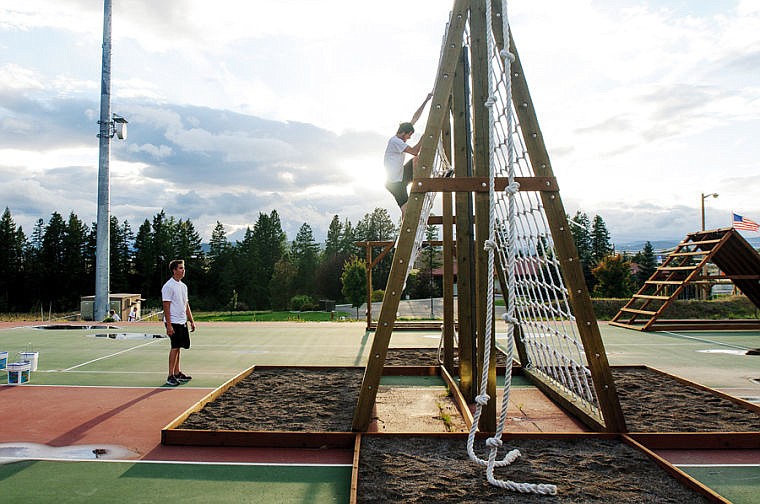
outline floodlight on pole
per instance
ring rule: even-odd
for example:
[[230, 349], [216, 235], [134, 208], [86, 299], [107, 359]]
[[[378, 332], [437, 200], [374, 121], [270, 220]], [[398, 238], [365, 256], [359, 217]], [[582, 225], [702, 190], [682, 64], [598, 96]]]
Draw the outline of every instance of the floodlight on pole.
[[104, 0], [104, 11], [102, 61], [100, 119], [99, 123], [99, 156], [96, 249], [95, 280], [95, 297], [93, 309], [93, 319], [99, 321], [104, 319], [109, 312], [110, 282], [110, 142], [114, 135], [121, 139], [126, 139], [126, 127], [127, 121], [122, 117], [115, 114], [111, 115], [110, 106], [111, 64], [111, 30], [112, 4], [111, 0]]
[[707, 194], [703, 193], [701, 195], [701, 231], [705, 231], [706, 228], [705, 223], [705, 200], [710, 197], [716, 198], [720, 195], [717, 193], [711, 193]]

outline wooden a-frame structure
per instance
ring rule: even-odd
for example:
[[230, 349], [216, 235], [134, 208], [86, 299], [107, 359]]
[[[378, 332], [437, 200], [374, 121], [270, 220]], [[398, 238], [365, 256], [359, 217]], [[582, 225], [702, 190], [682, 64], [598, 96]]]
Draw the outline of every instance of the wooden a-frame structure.
[[[657, 268], [636, 294], [625, 304], [609, 323], [613, 325], [643, 331], [672, 330], [697, 330], [760, 329], [760, 319], [709, 320], [703, 319], [662, 319], [663, 313], [690, 285], [699, 289], [709, 286], [716, 279], [729, 279], [756, 307], [760, 308], [760, 255], [734, 228], [722, 228], [717, 230], [700, 231], [688, 234]], [[709, 263], [716, 265], [724, 275], [710, 276], [707, 267]]]
[[[483, 106], [488, 96], [487, 27], [492, 22], [497, 45], [504, 48], [499, 8], [494, 6], [495, 23], [486, 19], [486, 0], [455, 0], [442, 47], [431, 105], [412, 184], [412, 190], [398, 239], [371, 350], [368, 359], [353, 420], [353, 431], [366, 431], [369, 426], [403, 288], [426, 192], [443, 192], [444, 298], [451, 297], [447, 278], [451, 279], [453, 233], [456, 229], [456, 258], [458, 270], [459, 389], [469, 402], [479, 393], [478, 355], [483, 356], [485, 341], [488, 262], [483, 246], [489, 235], [489, 210], [488, 177], [489, 171], [488, 110]], [[535, 176], [518, 178], [521, 191], [538, 191], [548, 221], [555, 248], [598, 401], [601, 418], [586, 411], [562, 390], [525, 367], [524, 374], [554, 400], [572, 411], [582, 420], [599, 431], [625, 432], [625, 422], [565, 212], [517, 52], [510, 36], [510, 50], [515, 56], [511, 74], [512, 97]], [[453, 178], [431, 178], [439, 137], [456, 172]], [[453, 310], [444, 306], [444, 366], [452, 366], [453, 330]], [[493, 433], [496, 428], [496, 401], [490, 401], [481, 414], [479, 430]], [[496, 349], [492, 341], [486, 394], [496, 398]], [[469, 53], [463, 46], [463, 35], [468, 19], [470, 28]], [[517, 350], [523, 364], [527, 352], [517, 336]], [[496, 179], [496, 190], [503, 190], [507, 181]], [[496, 271], [504, 286], [504, 271], [500, 266]], [[472, 54], [471, 66], [466, 54]]]

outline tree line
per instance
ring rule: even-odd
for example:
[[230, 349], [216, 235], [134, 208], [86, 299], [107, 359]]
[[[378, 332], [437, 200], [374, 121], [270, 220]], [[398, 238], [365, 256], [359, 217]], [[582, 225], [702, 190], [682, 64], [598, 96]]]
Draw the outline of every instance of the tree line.
[[[334, 214], [323, 243], [316, 243], [311, 225], [303, 223], [292, 241], [288, 240], [276, 210], [260, 214], [254, 226], [247, 228], [241, 240], [230, 242], [224, 225], [217, 221], [208, 244], [204, 246], [192, 221], [167, 215], [163, 210], [143, 221], [135, 232], [128, 221], [112, 216], [110, 220], [110, 292], [141, 293], [148, 306], [160, 306], [160, 288], [169, 276], [168, 262], [176, 257], [184, 259], [188, 270], [187, 283], [191, 285], [194, 308], [207, 310], [315, 309], [319, 299], [346, 300], [341, 279], [346, 261], [361, 262], [366, 250], [355, 242], [393, 240], [398, 236], [396, 227], [385, 209], [376, 208], [355, 224]], [[0, 218], [0, 311], [27, 311], [51, 308], [55, 311], [78, 310], [81, 296], [94, 293], [96, 225], [86, 226], [73, 211], [66, 219], [55, 211], [46, 224], [40, 217], [28, 237], [14, 221], [7, 207]], [[651, 244], [647, 242], [643, 250], [632, 256], [616, 254], [603, 218], [597, 215], [592, 219], [579, 210], [569, 221], [589, 291], [594, 297], [628, 297], [655, 271], [656, 263]], [[440, 265], [440, 252], [429, 247], [420, 252], [419, 270], [406, 284], [411, 297], [441, 296], [440, 280], [432, 278], [433, 269]], [[372, 269], [372, 287], [379, 291], [385, 289], [392, 256], [388, 255]], [[437, 239], [437, 229], [431, 226], [425, 231], [429, 240]]]
[[[315, 304], [322, 298], [341, 301], [341, 275], [344, 263], [353, 256], [364, 257], [364, 249], [354, 245], [359, 241], [394, 240], [396, 229], [386, 209], [377, 208], [355, 224], [336, 215], [331, 220], [324, 244], [316, 243], [311, 225], [303, 223], [292, 241], [288, 240], [276, 210], [260, 214], [254, 226], [247, 228], [242, 239], [231, 243], [223, 224], [217, 222], [206, 247], [191, 220], [167, 215], [163, 210], [142, 222], [135, 232], [129, 222], [112, 216], [110, 220], [110, 291], [116, 293], [140, 293], [148, 306], [160, 306], [160, 288], [169, 276], [168, 262], [178, 257], [185, 260], [194, 308], [205, 310], [229, 309], [242, 310], [287, 309], [295, 302], [300, 309]], [[23, 312], [42, 308], [60, 312], [79, 309], [81, 296], [94, 294], [97, 224], [88, 226], [72, 211], [67, 218], [55, 211], [46, 223], [40, 217], [29, 236], [14, 221], [7, 207], [0, 219], [0, 312]], [[390, 266], [391, 257], [386, 257], [373, 270], [373, 285], [380, 289], [384, 288]]]

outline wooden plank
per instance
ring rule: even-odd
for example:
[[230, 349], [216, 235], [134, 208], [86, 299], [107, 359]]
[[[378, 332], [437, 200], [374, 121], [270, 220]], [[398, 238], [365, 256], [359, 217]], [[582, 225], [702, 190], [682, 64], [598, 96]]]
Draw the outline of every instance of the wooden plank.
[[[485, 193], [489, 192], [489, 184], [488, 177], [479, 176], [467, 177], [456, 176], [451, 178], [430, 178], [416, 179], [412, 181], [411, 192], [465, 192]], [[542, 191], [557, 192], [559, 188], [555, 177], [515, 177], [515, 181], [520, 184], [520, 191]], [[510, 180], [506, 177], [496, 177], [494, 181], [495, 191], [503, 191], [507, 186]]]
[[468, 404], [456, 381], [445, 368], [441, 367], [440, 370], [440, 374], [446, 383], [454, 401], [463, 418], [468, 429], [473, 425], [473, 416]]
[[162, 430], [161, 436], [163, 445], [167, 430], [178, 428], [192, 413], [202, 410], [206, 404], [212, 402], [229, 389], [250, 375], [254, 370], [256, 366], [252, 366], [228, 380], [219, 387], [210, 392], [181, 414], [170, 422]]
[[354, 444], [352, 467], [352, 471], [350, 491], [350, 504], [357, 504], [358, 480], [360, 453], [362, 434], [357, 432]]
[[[365, 371], [352, 423], [353, 431], [366, 431], [370, 422], [380, 380], [406, 276], [407, 266], [410, 259], [416, 230], [422, 211], [423, 198], [419, 194], [410, 196], [396, 251], [391, 268], [375, 335]], [[414, 178], [430, 177], [443, 122], [448, 113], [448, 102], [454, 80], [453, 77], [460, 53], [464, 28], [467, 17], [468, 0], [456, 0], [453, 7], [442, 51], [426, 127], [422, 139], [422, 146], [415, 166]]]
[[[565, 210], [559, 193], [540, 192], [540, 195], [555, 244], [555, 248], [576, 320], [576, 324], [583, 343], [585, 353], [604, 420], [606, 430], [616, 432], [626, 432], [625, 422], [599, 329], [588, 292], [577, 251], [571, 234]], [[510, 48], [515, 57], [511, 72], [514, 105], [518, 116], [529, 157], [536, 176], [554, 176], [547, 150], [539, 125], [517, 49], [510, 32]]]
[[653, 300], [665, 300], [669, 299], [669, 296], [654, 295], [634, 294], [633, 297], [636, 298], [646, 299]]
[[654, 315], [658, 312], [654, 311], [644, 310], [629, 308], [625, 308], [621, 308], [621, 312], [622, 311], [634, 313], [645, 315]]

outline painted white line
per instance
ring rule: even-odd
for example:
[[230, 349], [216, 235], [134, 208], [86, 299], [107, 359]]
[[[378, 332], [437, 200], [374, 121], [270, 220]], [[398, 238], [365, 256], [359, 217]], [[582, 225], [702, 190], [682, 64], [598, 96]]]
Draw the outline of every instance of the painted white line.
[[734, 345], [722, 342], [681, 334], [675, 333], [668, 331], [661, 331], [661, 333], [669, 335], [676, 337], [681, 338], [707, 343], [738, 349], [745, 350], [749, 350], [749, 347], [746, 347], [738, 345]]
[[307, 467], [352, 467], [352, 464], [348, 464], [342, 463], [338, 464], [294, 463], [239, 462], [211, 461], [200, 461], [150, 460], [122, 459], [100, 459], [56, 457], [0, 457], [0, 464], [25, 460], [45, 461], [56, 462], [86, 462], [109, 463], [150, 464], [195, 465], [245, 466]]
[[156, 339], [155, 341], [150, 341], [141, 345], [140, 345], [98, 358], [80, 364], [63, 370], [61, 371], [70, 371], [77, 368], [102, 360], [117, 356], [121, 354], [126, 353], [145, 346], [154, 344], [155, 342], [160, 340]]
[[760, 467], [760, 464], [674, 464], [675, 466], [680, 467], [700, 467], [709, 468], [713, 467], [717, 468], [728, 467]]

